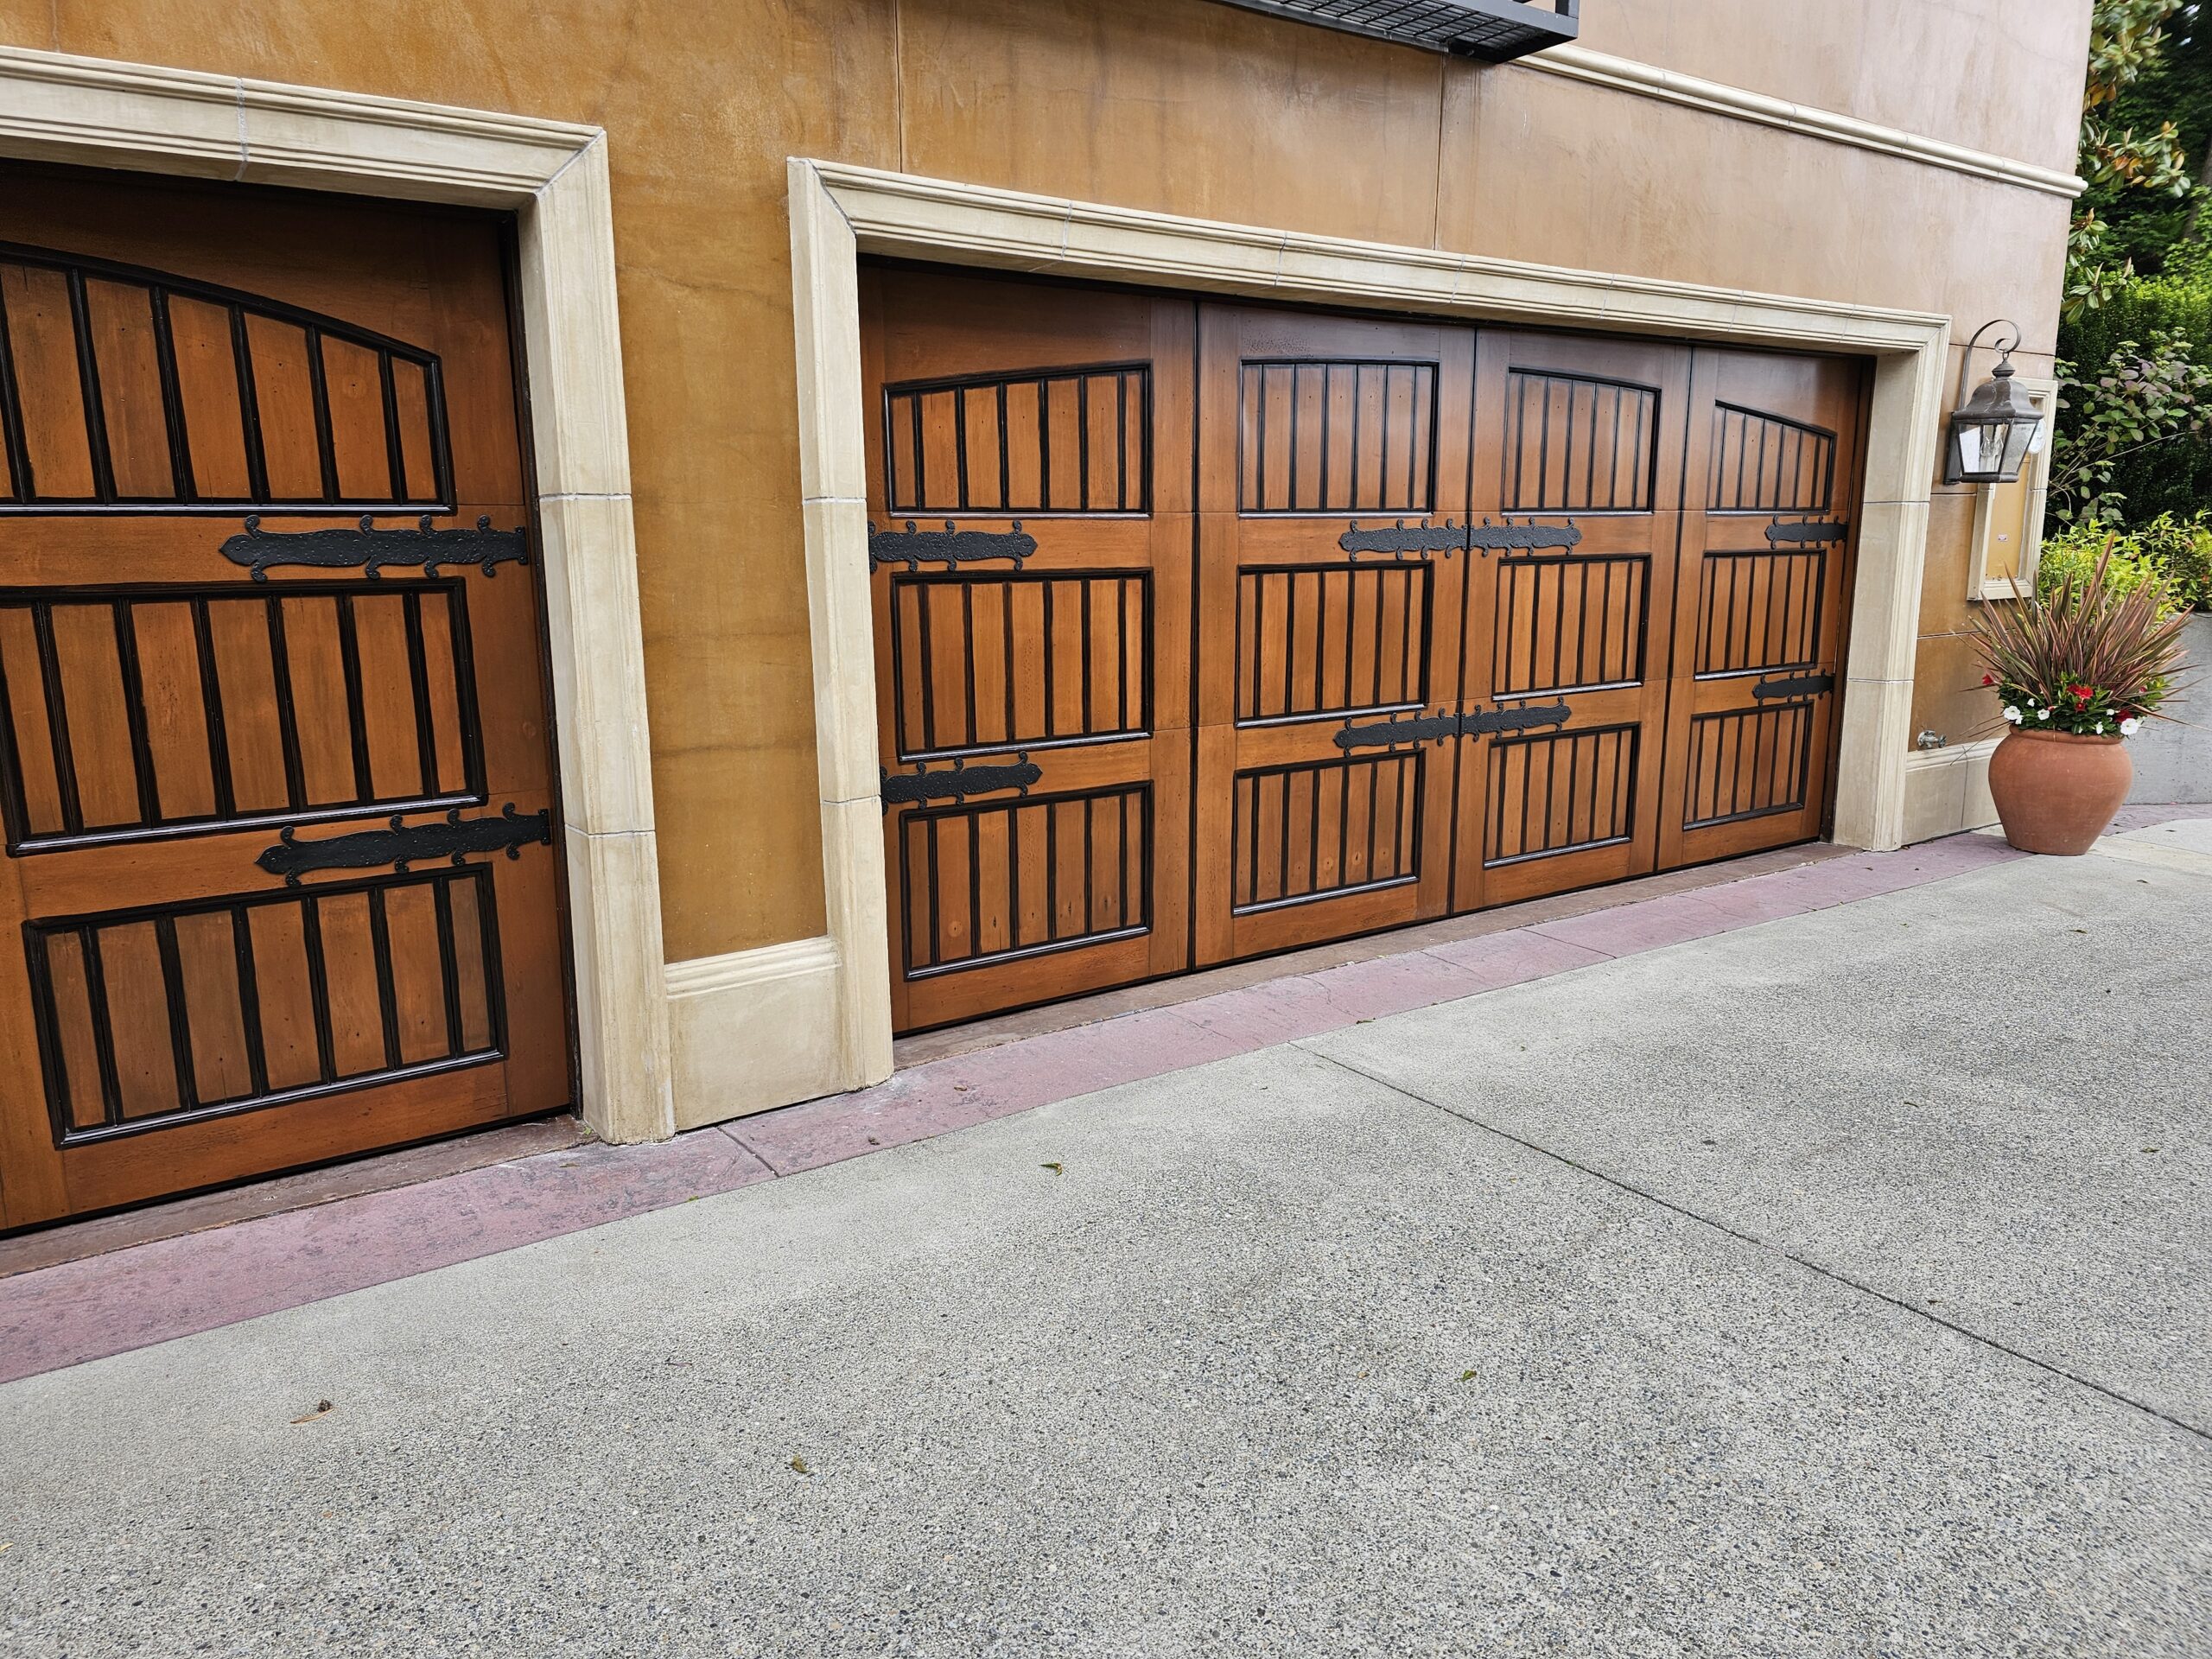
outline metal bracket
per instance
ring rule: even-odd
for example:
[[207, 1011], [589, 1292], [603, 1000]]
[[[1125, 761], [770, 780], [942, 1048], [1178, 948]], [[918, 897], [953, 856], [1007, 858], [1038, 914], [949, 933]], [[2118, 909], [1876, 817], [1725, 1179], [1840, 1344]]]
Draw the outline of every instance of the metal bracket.
[[1834, 676], [1826, 672], [1764, 677], [1753, 686], [1751, 696], [1760, 702], [1817, 696], [1833, 690]]
[[1338, 540], [1339, 548], [1355, 557], [1363, 553], [1388, 554], [1400, 558], [1475, 550], [1483, 552], [1569, 549], [1580, 544], [1582, 532], [1570, 522], [1564, 525], [1539, 524], [1532, 521], [1516, 524], [1509, 518], [1501, 524], [1458, 524], [1448, 519], [1437, 525], [1425, 520], [1409, 527], [1402, 518], [1386, 527], [1362, 531], [1356, 518]]
[[443, 565], [471, 565], [495, 576], [499, 563], [529, 563], [525, 530], [492, 530], [488, 516], [480, 516], [474, 527], [433, 529], [431, 515], [422, 515], [416, 528], [377, 528], [371, 515], [361, 516], [355, 528], [327, 528], [293, 532], [264, 532], [258, 514], [244, 518], [244, 532], [223, 541], [219, 550], [229, 561], [250, 569], [253, 581], [264, 582], [269, 568], [361, 569], [370, 580], [377, 580], [386, 565], [420, 566], [425, 576], [435, 577]]
[[925, 765], [911, 773], [893, 774], [882, 770], [880, 791], [885, 810], [899, 804], [919, 804], [938, 799], [960, 799], [970, 795], [1012, 789], [1025, 796], [1041, 778], [1041, 769], [1028, 759], [1026, 751], [1017, 753], [1013, 763], [969, 766], [956, 759], [949, 769], [931, 772]]
[[908, 519], [902, 532], [870, 527], [868, 543], [870, 569], [902, 563], [912, 572], [918, 572], [925, 563], [943, 563], [948, 571], [964, 563], [1009, 559], [1018, 567], [1038, 548], [1035, 537], [1022, 530], [1020, 519], [1014, 520], [1005, 531], [957, 528], [954, 520], [945, 519], [943, 531], [918, 529], [915, 520]]
[[287, 887], [299, 887], [301, 874], [318, 870], [371, 868], [389, 864], [403, 874], [412, 862], [446, 857], [460, 867], [466, 853], [504, 852], [510, 860], [518, 858], [521, 845], [550, 843], [549, 812], [518, 815], [512, 803], [507, 803], [499, 817], [463, 820], [458, 808], [449, 810], [443, 822], [408, 827], [402, 815], [391, 817], [387, 828], [313, 841], [298, 841], [294, 827], [283, 828], [278, 842], [264, 849], [255, 861], [265, 872], [283, 876]]
[[1410, 715], [1362, 723], [1348, 721], [1332, 738], [1337, 747], [1346, 752], [1361, 747], [1390, 747], [1430, 741], [1442, 741], [1460, 734], [1460, 718], [1455, 712], [1433, 715]]
[[1509, 519], [1494, 526], [1487, 521], [1469, 531], [1469, 548], [1488, 553], [1552, 549], [1572, 550], [1583, 539], [1580, 531], [1571, 522], [1564, 525], [1543, 525], [1530, 521], [1516, 525]]
[[1490, 734], [1563, 728], [1571, 716], [1570, 706], [1562, 702], [1551, 705], [1514, 705], [1491, 709], [1405, 716], [1362, 723], [1348, 721], [1332, 738], [1336, 747], [1346, 752], [1361, 747], [1392, 747], [1460, 736], [1480, 737]]
[[1362, 531], [1356, 518], [1338, 540], [1339, 547], [1356, 559], [1362, 553], [1388, 554], [1398, 557], [1440, 553], [1449, 555], [1464, 550], [1467, 527], [1447, 521], [1441, 524], [1432, 524], [1426, 520], [1409, 528], [1402, 518], [1389, 527]]
[[1550, 705], [1523, 704], [1503, 707], [1487, 712], [1478, 711], [1462, 716], [1461, 729], [1472, 735], [1563, 728], [1571, 716], [1570, 706], [1563, 702]]
[[1827, 520], [1800, 520], [1770, 524], [1764, 533], [1771, 545], [1788, 543], [1830, 543], [1842, 541], [1847, 534], [1847, 525], [1838, 522]]

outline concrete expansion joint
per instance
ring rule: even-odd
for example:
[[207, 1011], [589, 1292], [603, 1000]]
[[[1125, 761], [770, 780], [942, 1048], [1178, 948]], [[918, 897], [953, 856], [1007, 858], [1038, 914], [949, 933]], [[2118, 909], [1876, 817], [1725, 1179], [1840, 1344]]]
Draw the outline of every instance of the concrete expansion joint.
[[2107, 1385], [2016, 1349], [1918, 1305], [1758, 1236], [1667, 1198], [1658, 1193], [1432, 1098], [1317, 1047], [1309, 1038], [1293, 1046], [1348, 1073], [1604, 1184], [1624, 1194], [1639, 1198], [1765, 1254], [1777, 1256], [1845, 1288], [1875, 1300], [2056, 1378], [2103, 1396], [2212, 1445], [2212, 1433]]
[[2183, 847], [2162, 845], [2153, 842], [2132, 842], [2108, 836], [2094, 845], [2091, 855], [2139, 866], [2158, 868], [2201, 878], [2212, 878], [2212, 855]]
[[541, 493], [538, 498], [540, 503], [585, 500], [628, 502], [632, 499], [629, 492], [551, 492]]

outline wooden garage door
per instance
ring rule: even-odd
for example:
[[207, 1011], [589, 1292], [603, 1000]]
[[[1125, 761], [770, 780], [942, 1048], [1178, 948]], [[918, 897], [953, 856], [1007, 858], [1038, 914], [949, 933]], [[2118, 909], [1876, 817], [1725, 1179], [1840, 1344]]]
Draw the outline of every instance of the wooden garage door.
[[0, 1218], [12, 1227], [559, 1108], [570, 1096], [551, 772], [499, 228], [476, 219], [22, 168], [0, 181], [0, 779], [9, 949], [0, 952], [0, 1008], [10, 1038], [0, 1109]]
[[1210, 302], [884, 268], [864, 283], [879, 700], [894, 938], [894, 1016], [901, 1030], [1817, 836], [1826, 814], [1864, 377], [1852, 361]]
[[868, 430], [874, 515], [870, 538], [896, 1023], [918, 1027], [1180, 969], [1189, 963], [1192, 309], [1187, 302], [944, 276], [868, 272], [862, 290], [866, 366], [878, 416]]

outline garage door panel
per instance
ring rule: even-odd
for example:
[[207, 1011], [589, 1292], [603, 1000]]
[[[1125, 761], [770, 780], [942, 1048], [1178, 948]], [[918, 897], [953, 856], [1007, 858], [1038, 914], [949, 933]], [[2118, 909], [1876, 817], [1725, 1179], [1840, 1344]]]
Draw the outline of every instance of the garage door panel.
[[1494, 331], [1484, 334], [1473, 474], [1477, 504], [1516, 513], [1636, 514], [1673, 512], [1682, 501], [1680, 468], [1688, 354], [1680, 346], [1583, 337]]
[[1238, 566], [1235, 717], [1240, 727], [1421, 706], [1431, 699], [1436, 668], [1431, 639], [1437, 618], [1435, 569], [1427, 563], [1360, 563], [1322, 557]]
[[[1831, 567], [1841, 559], [1840, 546], [1785, 545], [1760, 548], [1718, 547], [1707, 550], [1697, 579], [1691, 661], [1699, 677], [1761, 673], [1785, 668], [1808, 666], [1823, 659]], [[1708, 537], [1724, 527], [1707, 520]]]
[[1047, 752], [1013, 769], [982, 759], [922, 772], [949, 791], [910, 802], [887, 781], [887, 876], [894, 926], [893, 1011], [903, 1027], [917, 1028], [1178, 969], [1185, 962], [1189, 736], [1173, 732], [1153, 739]]
[[1464, 327], [1207, 306], [1200, 309], [1200, 409], [1226, 416], [1201, 421], [1198, 647], [1202, 674], [1195, 958], [1207, 963], [1441, 914], [1449, 879], [1449, 803], [1455, 760], [1448, 747], [1408, 733], [1448, 709], [1458, 691], [1473, 336]]
[[1077, 569], [891, 576], [887, 593], [893, 750], [901, 761], [1116, 741], [1149, 732], [1159, 702], [1151, 676], [1159, 599], [1149, 568], [1106, 564]]
[[1433, 358], [1316, 355], [1294, 357], [1243, 356], [1237, 369], [1237, 512], [1248, 514], [1429, 513], [1439, 501], [1439, 361]]
[[886, 387], [883, 403], [886, 510], [891, 513], [960, 513], [1146, 512], [1150, 505], [1151, 366], [1138, 362], [1051, 366], [935, 380], [907, 380]]
[[1626, 553], [1533, 557], [1499, 562], [1495, 569], [1496, 596], [1488, 691], [1495, 699], [1641, 684], [1648, 677], [1652, 556], [1642, 550]]
[[1620, 878], [1640, 868], [1651, 836], [1643, 726], [1633, 720], [1612, 724], [1600, 721], [1569, 730], [1500, 740], [1486, 745], [1473, 772], [1483, 787], [1478, 807], [1484, 900], [1495, 904]]
[[1103, 294], [1084, 305], [1062, 289], [869, 271], [863, 282], [866, 375], [875, 417], [869, 440], [871, 553], [887, 876], [894, 924], [893, 1022], [907, 1030], [1177, 969], [1187, 961], [1192, 522], [1188, 513], [1192, 326], [1187, 304]]
[[[500, 239], [490, 223], [438, 215], [416, 223], [434, 281], [362, 253], [351, 206], [308, 197], [262, 204], [242, 235], [243, 200], [220, 191], [0, 170], [12, 234], [40, 242], [0, 248], [9, 381], [0, 398], [0, 803], [6, 822], [9, 964], [0, 994], [20, 999], [1, 1132], [0, 1225], [32, 1223], [563, 1107], [570, 1099], [564, 952], [538, 605], [517, 440]], [[144, 266], [76, 251], [114, 246], [119, 225], [144, 249]]]
[[1854, 535], [1864, 383], [1848, 365], [1830, 359], [1713, 350], [1698, 356], [1684, 467], [1704, 487], [1683, 512], [1661, 852], [1666, 863], [1694, 863], [1810, 838], [1821, 834], [1830, 790], [1846, 596]]

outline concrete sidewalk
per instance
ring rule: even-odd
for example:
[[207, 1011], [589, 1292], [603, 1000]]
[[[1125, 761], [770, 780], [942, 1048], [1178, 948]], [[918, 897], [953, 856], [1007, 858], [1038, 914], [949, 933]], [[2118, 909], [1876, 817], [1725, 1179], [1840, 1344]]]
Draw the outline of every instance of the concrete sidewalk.
[[2212, 1153], [2204, 1057], [2212, 982], [2212, 824], [2139, 831], [2088, 860], [2024, 860], [1359, 1025], [5, 1386], [0, 1401], [0, 1647], [11, 1654], [1331, 1655], [2200, 1655], [2212, 1619]]

